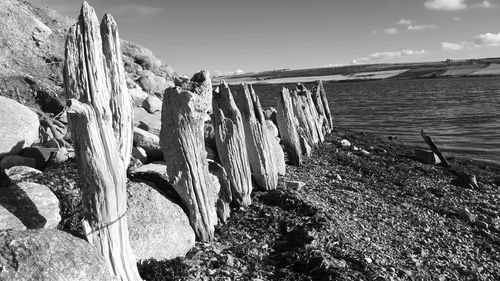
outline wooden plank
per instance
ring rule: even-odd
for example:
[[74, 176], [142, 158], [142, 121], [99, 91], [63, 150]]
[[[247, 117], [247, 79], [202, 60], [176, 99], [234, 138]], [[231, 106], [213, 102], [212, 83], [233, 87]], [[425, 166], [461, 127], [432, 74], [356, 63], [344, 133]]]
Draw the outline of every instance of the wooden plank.
[[449, 163], [448, 162], [442, 154], [441, 152], [430, 136], [429, 136], [425, 133], [423, 129], [421, 130], [421, 134], [424, 140], [428, 145], [433, 152], [438, 156], [442, 163], [444, 167], [450, 167]]

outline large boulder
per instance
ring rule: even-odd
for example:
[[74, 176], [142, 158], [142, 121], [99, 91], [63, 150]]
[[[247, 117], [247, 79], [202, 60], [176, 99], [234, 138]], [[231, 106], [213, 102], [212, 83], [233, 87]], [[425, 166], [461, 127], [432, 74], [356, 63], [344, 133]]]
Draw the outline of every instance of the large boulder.
[[141, 107], [142, 108], [133, 108], [134, 122], [134, 126], [159, 136], [159, 135], [161, 128], [161, 112], [157, 112], [153, 114], [148, 113], [145, 109]]
[[149, 161], [154, 161], [163, 160], [163, 153], [159, 144], [159, 137], [156, 135], [142, 129], [135, 127], [133, 133], [133, 141], [135, 145], [141, 147], [146, 151], [147, 157]]
[[195, 234], [189, 223], [188, 217], [184, 212], [181, 207], [174, 203], [163, 195], [149, 184], [141, 182], [129, 182], [127, 189], [129, 195], [128, 200], [129, 208], [128, 217], [130, 241], [134, 253], [137, 260], [141, 260], [154, 259], [158, 260], [171, 259], [184, 256], [195, 244]]
[[162, 107], [162, 100], [155, 96], [149, 96], [144, 100], [143, 104], [143, 108], [147, 110], [149, 113], [153, 114], [156, 112], [157, 112], [161, 111]]
[[5, 170], [5, 174], [9, 177], [11, 181], [17, 182], [20, 181], [25, 178], [30, 178], [28, 177], [36, 175], [40, 175], [43, 173], [42, 172], [29, 166], [16, 166], [9, 169]]
[[105, 262], [94, 246], [79, 238], [77, 238], [65, 232], [57, 230], [37, 229], [38, 230], [17, 231], [13, 230], [9, 231], [0, 232], [0, 265], [2, 266], [0, 272], [0, 280], [9, 281], [26, 281], [30, 280], [47, 281], [86, 281], [99, 281], [116, 280], [110, 274]]
[[29, 146], [38, 141], [39, 129], [40, 123], [37, 115], [27, 107], [11, 99], [0, 96], [0, 158], [8, 154], [16, 154], [23, 148]]
[[0, 231], [3, 230], [15, 229], [20, 230], [42, 228], [56, 228], [61, 219], [59, 205], [59, 201], [49, 188], [40, 184], [28, 182], [21, 182], [16, 185], [5, 186], [0, 188], [1, 195], [0, 198]]

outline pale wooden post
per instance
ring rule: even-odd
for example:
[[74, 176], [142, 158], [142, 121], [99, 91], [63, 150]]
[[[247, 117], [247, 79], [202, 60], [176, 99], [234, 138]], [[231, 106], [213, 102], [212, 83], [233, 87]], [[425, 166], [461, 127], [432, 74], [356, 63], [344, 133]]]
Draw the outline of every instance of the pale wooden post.
[[215, 136], [219, 158], [228, 175], [231, 185], [233, 200], [238, 206], [247, 206], [251, 204], [251, 200], [250, 196], [252, 189], [251, 173], [246, 145], [243, 121], [240, 113], [235, 103], [229, 87], [223, 79], [218, 89], [214, 91], [213, 102], [213, 119], [215, 131]]
[[314, 91], [319, 93], [323, 106], [325, 114], [326, 119], [329, 125], [329, 131], [330, 133], [333, 128], [333, 120], [326, 95], [326, 93], [324, 89], [323, 84], [321, 80], [318, 80], [315, 88]]
[[331, 131], [331, 125], [329, 120], [328, 120], [322, 100], [320, 87], [316, 85], [313, 89], [311, 96], [314, 104], [319, 116], [321, 116], [323, 120], [323, 127], [325, 128], [325, 132], [328, 133]]
[[260, 102], [251, 85], [242, 84], [239, 90], [235, 92], [235, 100], [242, 116], [245, 133], [246, 145], [250, 163], [250, 167], [252, 172], [252, 177], [261, 190], [271, 190], [276, 188], [278, 181], [278, 170], [276, 166], [276, 161], [273, 155], [272, 142], [271, 138], [273, 137], [268, 131]]
[[204, 122], [208, 117], [207, 113], [210, 108], [212, 95], [211, 82], [208, 72], [203, 71], [194, 75], [190, 85], [170, 88], [165, 92], [162, 109], [162, 122], [160, 134], [160, 143], [167, 166], [167, 173], [170, 182], [183, 201], [188, 211], [189, 221], [195, 232], [197, 239], [201, 241], [211, 241], [214, 236], [214, 227], [217, 223], [216, 202], [217, 198], [212, 198], [207, 157], [204, 141]]
[[279, 133], [281, 137], [290, 162], [292, 165], [301, 166], [302, 164], [302, 153], [301, 149], [299, 136], [297, 130], [297, 126], [298, 122], [295, 117], [294, 112], [292, 101], [288, 89], [283, 88], [280, 94], [280, 98], [278, 101], [277, 113], [276, 115], [278, 126]]
[[[93, 9], [84, 1], [78, 22], [69, 29], [66, 44], [64, 70], [64, 82], [66, 95], [70, 107], [68, 113], [82, 190], [82, 198], [85, 215], [84, 226], [88, 242], [93, 243], [103, 256], [111, 272], [121, 280], [141, 280], [129, 242], [127, 218], [126, 169], [129, 163], [132, 144], [132, 114], [121, 60], [120, 43], [115, 20], [110, 16], [104, 17], [100, 31], [98, 19]], [[103, 34], [104, 43], [101, 39], [101, 29]]]
[[315, 107], [311, 92], [309, 91], [308, 91], [304, 86], [302, 91], [299, 91], [299, 96], [302, 96], [304, 102], [306, 114], [306, 115], [311, 118], [308, 120], [313, 130], [315, 130], [320, 142], [324, 142], [324, 136], [322, 128], [322, 120]]
[[299, 95], [297, 91], [291, 91], [290, 94], [292, 102], [294, 112], [298, 121], [299, 125], [303, 130], [305, 134], [304, 138], [305, 137], [308, 141], [311, 146], [315, 146], [319, 143], [319, 139], [315, 124], [312, 117], [310, 111], [306, 109], [308, 105], [304, 97]]

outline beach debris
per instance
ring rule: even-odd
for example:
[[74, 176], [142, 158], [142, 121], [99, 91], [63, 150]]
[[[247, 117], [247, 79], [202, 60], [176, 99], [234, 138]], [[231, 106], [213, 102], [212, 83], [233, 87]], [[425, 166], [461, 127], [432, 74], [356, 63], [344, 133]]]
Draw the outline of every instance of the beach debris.
[[[333, 120], [332, 116], [326, 95], [326, 91], [324, 89], [323, 84], [321, 80], [318, 80], [316, 85], [313, 89], [314, 94], [313, 96], [313, 100], [315, 100], [315, 104], [318, 109], [319, 115], [323, 115], [324, 112], [325, 121], [325, 124], [327, 129], [327, 133], [330, 133], [333, 128]], [[322, 104], [323, 108], [323, 112], [320, 108]]]
[[340, 144], [344, 147], [350, 147], [351, 145], [351, 144], [348, 140], [344, 139], [340, 141]]
[[420, 162], [425, 164], [429, 164], [436, 165], [441, 163], [441, 162], [438, 156], [433, 152], [428, 150], [420, 149], [418, 149], [418, 148], [414, 150], [414, 152], [416, 160]]
[[458, 186], [466, 188], [475, 189], [479, 188], [479, 186], [477, 182], [476, 176], [471, 174], [465, 173], [460, 173], [453, 182], [456, 186]]
[[460, 208], [457, 212], [456, 214], [458, 218], [468, 223], [474, 223], [476, 220], [476, 216], [470, 212], [467, 208]]
[[251, 204], [251, 200], [250, 196], [252, 189], [252, 181], [248, 151], [242, 116], [234, 100], [230, 89], [226, 82], [222, 80], [218, 88], [213, 93], [213, 119], [215, 131], [215, 138], [219, 157], [222, 165], [225, 169], [230, 180], [233, 200], [236, 205], [246, 207]]
[[430, 136], [427, 135], [423, 129], [421, 130], [421, 134], [424, 140], [428, 145], [433, 152], [438, 156], [442, 163], [444, 167], [450, 167], [449, 163], [448, 162], [442, 154], [441, 152]]
[[285, 183], [287, 187], [287, 188], [291, 188], [296, 189], [301, 188], [305, 186], [305, 183], [300, 181], [286, 181]]

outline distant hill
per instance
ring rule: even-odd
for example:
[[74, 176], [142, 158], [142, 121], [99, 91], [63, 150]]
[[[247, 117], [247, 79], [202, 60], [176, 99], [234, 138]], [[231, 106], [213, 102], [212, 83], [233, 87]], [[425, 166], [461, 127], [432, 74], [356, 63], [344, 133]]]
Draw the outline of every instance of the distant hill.
[[[69, 28], [77, 20], [63, 16], [53, 9], [35, 7], [26, 1], [16, 0], [0, 0], [0, 96], [5, 96], [14, 99], [32, 107], [40, 107], [40, 104], [52, 99], [62, 99], [63, 95], [62, 88], [62, 65], [64, 61], [64, 49], [66, 34]], [[139, 72], [143, 70], [149, 70], [158, 76], [162, 76], [170, 80], [176, 75], [170, 66], [164, 64], [148, 49], [133, 43], [122, 40], [122, 51], [127, 75], [131, 80], [135, 81]], [[76, 16], [79, 11], [75, 11]]]
[[487, 76], [493, 76], [500, 75], [500, 57], [498, 58], [491, 58], [460, 60], [449, 60], [436, 62], [385, 64], [354, 65], [335, 67], [329, 67], [293, 70], [285, 69], [218, 77], [225, 80], [229, 83], [249, 82], [250, 83], [280, 83], [305, 82], [316, 80], [318, 79], [336, 81], [352, 81], [382, 79], [411, 79], [441, 77]]

